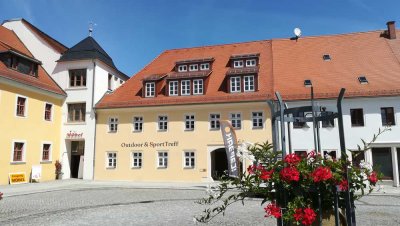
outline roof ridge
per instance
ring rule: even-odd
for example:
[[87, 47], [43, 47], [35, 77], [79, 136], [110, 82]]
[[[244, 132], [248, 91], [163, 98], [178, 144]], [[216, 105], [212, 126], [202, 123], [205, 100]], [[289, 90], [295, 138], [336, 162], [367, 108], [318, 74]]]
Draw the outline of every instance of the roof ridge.
[[[305, 36], [299, 37], [298, 41], [299, 40], [303, 39], [320, 38], [332, 37], [343, 36], [348, 36], [360, 34], [375, 33], [379, 32], [383, 32], [386, 30], [384, 30], [380, 29], [382, 30], [377, 30], [365, 31], [357, 32], [343, 33], [335, 34], [317, 35]], [[294, 41], [289, 38], [274, 38], [270, 40], [273, 41], [271, 40], [280, 41], [285, 40], [288, 41]]]
[[272, 40], [270, 39], [265, 39], [263, 40], [257, 40], [241, 42], [237, 42], [224, 44], [206, 45], [202, 46], [189, 47], [183, 48], [176, 48], [164, 50], [165, 52], [170, 51], [184, 50], [191, 49], [196, 49], [212, 47], [226, 46], [233, 45], [243, 44], [252, 43], [265, 42], [269, 42]]

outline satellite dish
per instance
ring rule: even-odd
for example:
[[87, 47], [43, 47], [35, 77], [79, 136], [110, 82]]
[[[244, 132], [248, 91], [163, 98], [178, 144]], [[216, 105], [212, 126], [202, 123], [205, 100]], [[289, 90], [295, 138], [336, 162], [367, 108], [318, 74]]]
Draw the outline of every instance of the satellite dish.
[[295, 28], [294, 31], [294, 33], [296, 37], [300, 37], [301, 35], [301, 29], [299, 28]]

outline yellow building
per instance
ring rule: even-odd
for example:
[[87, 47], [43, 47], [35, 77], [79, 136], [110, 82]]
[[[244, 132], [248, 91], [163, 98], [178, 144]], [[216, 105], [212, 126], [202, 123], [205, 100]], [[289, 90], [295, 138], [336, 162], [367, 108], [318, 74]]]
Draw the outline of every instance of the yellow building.
[[0, 116], [0, 127], [1, 131], [0, 142], [0, 184], [9, 184], [9, 173], [25, 173], [27, 181], [29, 180], [33, 165], [41, 167], [41, 176], [40, 181], [55, 180], [55, 161], [60, 158], [61, 110], [61, 106], [66, 96], [65, 92], [53, 81], [44, 69], [40, 66], [41, 62], [35, 59], [13, 32], [1, 26], [0, 27]]
[[[114, 92], [105, 95], [96, 106], [97, 123], [96, 127], [95, 180], [163, 181], [183, 181], [192, 182], [211, 181], [222, 175], [228, 168], [227, 156], [220, 128], [220, 120], [229, 120], [235, 129], [238, 139], [254, 143], [259, 142], [271, 141], [271, 131], [270, 110], [266, 101], [271, 98], [272, 86], [270, 82], [272, 66], [269, 41], [252, 42], [165, 51], [142, 70]], [[246, 162], [242, 168], [243, 171], [250, 162]]]

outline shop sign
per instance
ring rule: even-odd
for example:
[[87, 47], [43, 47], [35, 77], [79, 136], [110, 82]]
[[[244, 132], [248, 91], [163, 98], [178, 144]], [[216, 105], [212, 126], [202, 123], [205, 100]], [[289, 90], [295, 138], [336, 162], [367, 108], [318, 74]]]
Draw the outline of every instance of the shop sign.
[[78, 133], [75, 131], [71, 131], [66, 134], [66, 139], [79, 139], [83, 138], [83, 131], [82, 133]]
[[238, 143], [237, 145], [237, 140], [236, 135], [234, 129], [231, 124], [227, 121], [223, 121], [221, 120], [220, 122], [221, 130], [225, 146], [228, 162], [229, 176], [232, 177], [238, 177], [238, 167], [236, 155], [237, 149]]
[[126, 142], [121, 143], [121, 147], [124, 148], [139, 148], [148, 147], [152, 148], [169, 147], [176, 147], [180, 144], [179, 143], [178, 141], [167, 142], [169, 141], [165, 141], [163, 142], [136, 142], [124, 143]]
[[26, 176], [25, 172], [19, 172], [15, 173], [9, 173], [9, 178], [10, 184], [16, 184], [27, 183]]

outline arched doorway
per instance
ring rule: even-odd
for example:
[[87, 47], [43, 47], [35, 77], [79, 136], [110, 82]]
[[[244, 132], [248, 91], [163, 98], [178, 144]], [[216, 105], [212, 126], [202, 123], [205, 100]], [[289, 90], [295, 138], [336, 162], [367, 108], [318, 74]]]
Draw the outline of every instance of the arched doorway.
[[225, 148], [220, 148], [211, 152], [211, 176], [214, 180], [218, 180], [227, 172], [228, 168], [228, 162]]

